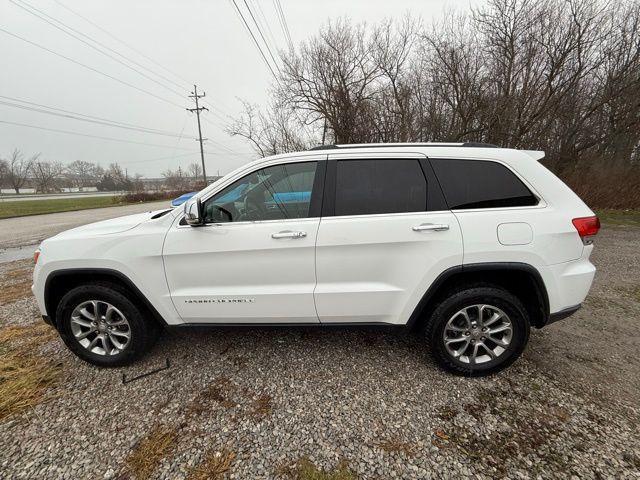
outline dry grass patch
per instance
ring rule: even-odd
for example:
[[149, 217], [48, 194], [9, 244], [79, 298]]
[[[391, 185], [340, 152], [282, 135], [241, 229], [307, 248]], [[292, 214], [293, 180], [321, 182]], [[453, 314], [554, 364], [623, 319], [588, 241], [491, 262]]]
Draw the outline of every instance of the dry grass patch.
[[216, 402], [224, 408], [229, 409], [234, 407], [238, 404], [230, 398], [235, 388], [231, 380], [226, 377], [221, 377], [216, 379], [213, 383], [199, 393], [187, 408], [187, 416], [200, 415], [211, 409], [212, 402]]
[[397, 453], [401, 453], [406, 455], [411, 456], [415, 454], [416, 446], [413, 444], [408, 442], [404, 442], [396, 438], [392, 438], [376, 443], [375, 442], [375, 446], [380, 449], [389, 454]]
[[41, 402], [47, 389], [57, 381], [62, 370], [62, 365], [41, 354], [40, 349], [42, 345], [52, 340], [57, 336], [53, 328], [45, 324], [25, 326], [11, 326], [0, 329], [0, 420], [12, 415], [23, 411]]
[[202, 462], [191, 470], [187, 479], [190, 480], [218, 480], [224, 478], [225, 474], [229, 472], [236, 458], [235, 452], [225, 448], [219, 451], [209, 451]]
[[348, 463], [344, 460], [340, 462], [334, 469], [328, 471], [318, 468], [312, 461], [304, 456], [293, 465], [280, 468], [278, 474], [281, 476], [294, 480], [356, 480], [357, 477], [353, 471], [349, 468]]
[[32, 273], [32, 268], [19, 268], [17, 269], [10, 270], [3, 274], [3, 284], [0, 288], [0, 306], [8, 304], [27, 297], [31, 295]]
[[160, 425], [152, 429], [147, 436], [139, 441], [125, 461], [125, 467], [126, 473], [139, 480], [149, 478], [158, 467], [169, 452], [173, 451], [175, 446], [174, 444], [178, 437], [178, 432], [176, 428], [164, 425]]
[[258, 398], [253, 401], [252, 408], [252, 415], [259, 418], [263, 418], [267, 416], [271, 413], [272, 409], [272, 404], [271, 406], [272, 398], [269, 394], [263, 393]]

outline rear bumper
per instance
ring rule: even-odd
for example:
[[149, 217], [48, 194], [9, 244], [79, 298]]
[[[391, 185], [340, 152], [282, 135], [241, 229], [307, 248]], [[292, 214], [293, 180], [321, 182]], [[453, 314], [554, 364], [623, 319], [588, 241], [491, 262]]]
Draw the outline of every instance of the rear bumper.
[[550, 314], [547, 323], [544, 325], [546, 326], [569, 317], [579, 310], [583, 306], [580, 304], [574, 306], [566, 308], [560, 311]]
[[549, 266], [541, 268], [540, 271], [547, 289], [549, 300], [550, 321], [546, 323], [551, 323], [551, 318], [555, 317], [566, 318], [565, 312], [574, 313], [584, 301], [589, 291], [593, 281], [595, 273], [595, 268], [586, 257], [573, 261]]

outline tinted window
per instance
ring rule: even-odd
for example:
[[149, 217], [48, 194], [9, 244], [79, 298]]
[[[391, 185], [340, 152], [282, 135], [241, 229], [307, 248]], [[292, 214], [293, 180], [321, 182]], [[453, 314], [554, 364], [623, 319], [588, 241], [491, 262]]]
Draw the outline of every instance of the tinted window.
[[427, 184], [419, 162], [415, 160], [391, 159], [381, 160], [343, 160], [337, 162], [335, 206], [335, 215], [357, 215], [425, 211], [427, 198]]
[[537, 199], [516, 175], [504, 166], [496, 162], [472, 160], [430, 159], [441, 186], [450, 209], [489, 208], [523, 206], [529, 206], [538, 204]]
[[238, 180], [205, 202], [204, 209], [205, 223], [273, 220], [308, 217], [312, 191], [317, 166], [317, 162], [307, 162], [278, 165], [258, 170]]

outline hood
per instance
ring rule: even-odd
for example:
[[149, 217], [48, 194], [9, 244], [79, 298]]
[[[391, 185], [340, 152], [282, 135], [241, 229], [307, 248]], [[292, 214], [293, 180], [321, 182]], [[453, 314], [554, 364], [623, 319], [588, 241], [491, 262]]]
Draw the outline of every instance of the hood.
[[124, 232], [134, 228], [142, 223], [169, 211], [166, 208], [161, 210], [152, 211], [124, 216], [85, 225], [62, 232], [53, 238], [57, 238], [89, 236], [114, 234]]

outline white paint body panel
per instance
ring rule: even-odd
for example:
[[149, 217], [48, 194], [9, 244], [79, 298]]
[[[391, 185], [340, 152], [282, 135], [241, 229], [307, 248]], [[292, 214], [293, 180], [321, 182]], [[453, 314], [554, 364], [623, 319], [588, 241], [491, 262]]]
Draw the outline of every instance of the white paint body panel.
[[[195, 227], [173, 225], [165, 240], [164, 257], [167, 281], [176, 308], [185, 323], [227, 322], [252, 323], [284, 323], [288, 322], [318, 323], [313, 297], [315, 282], [315, 241], [320, 219], [311, 219], [217, 224]], [[306, 232], [306, 237], [274, 239], [271, 235], [286, 230]]]
[[[570, 220], [594, 214], [567, 186], [537, 162], [541, 153], [492, 148], [466, 148], [453, 144], [440, 146], [402, 148], [392, 145], [382, 148], [364, 147], [341, 151], [341, 155], [357, 155], [365, 157], [419, 155], [434, 158], [476, 159], [500, 162], [516, 173], [540, 199], [539, 206], [529, 207], [322, 218], [215, 225], [195, 228], [177, 225], [182, 215], [180, 208], [157, 219], [143, 214], [81, 227], [45, 240], [35, 269], [33, 290], [42, 313], [46, 314], [44, 292], [46, 278], [56, 270], [79, 268], [102, 268], [116, 270], [128, 277], [169, 324], [196, 323], [369, 322], [407, 323], [414, 308], [436, 277], [448, 267], [490, 262], [516, 262], [529, 264], [539, 271], [547, 289], [551, 314], [583, 302], [596, 270], [588, 260], [593, 246], [584, 246]], [[253, 170], [280, 163], [328, 158], [326, 153], [305, 152], [261, 159], [240, 168], [199, 192], [196, 196], [204, 200]], [[445, 232], [414, 232], [410, 227], [422, 223], [447, 223], [450, 228]], [[270, 234], [283, 230], [302, 230], [308, 234], [302, 239], [273, 240]], [[499, 225], [526, 224], [531, 228], [531, 238], [520, 228], [507, 227], [500, 242]], [[194, 298], [213, 302], [186, 303]]]
[[[420, 212], [415, 213], [384, 215], [372, 215], [323, 218], [320, 225], [316, 251], [317, 279], [315, 298], [319, 318], [322, 323], [347, 322], [380, 322], [396, 324], [404, 324], [426, 290], [440, 273], [450, 267], [460, 265], [462, 258], [462, 238], [458, 223], [454, 215], [449, 212]], [[444, 224], [449, 226], [449, 230], [416, 232], [411, 228], [424, 223]]]

